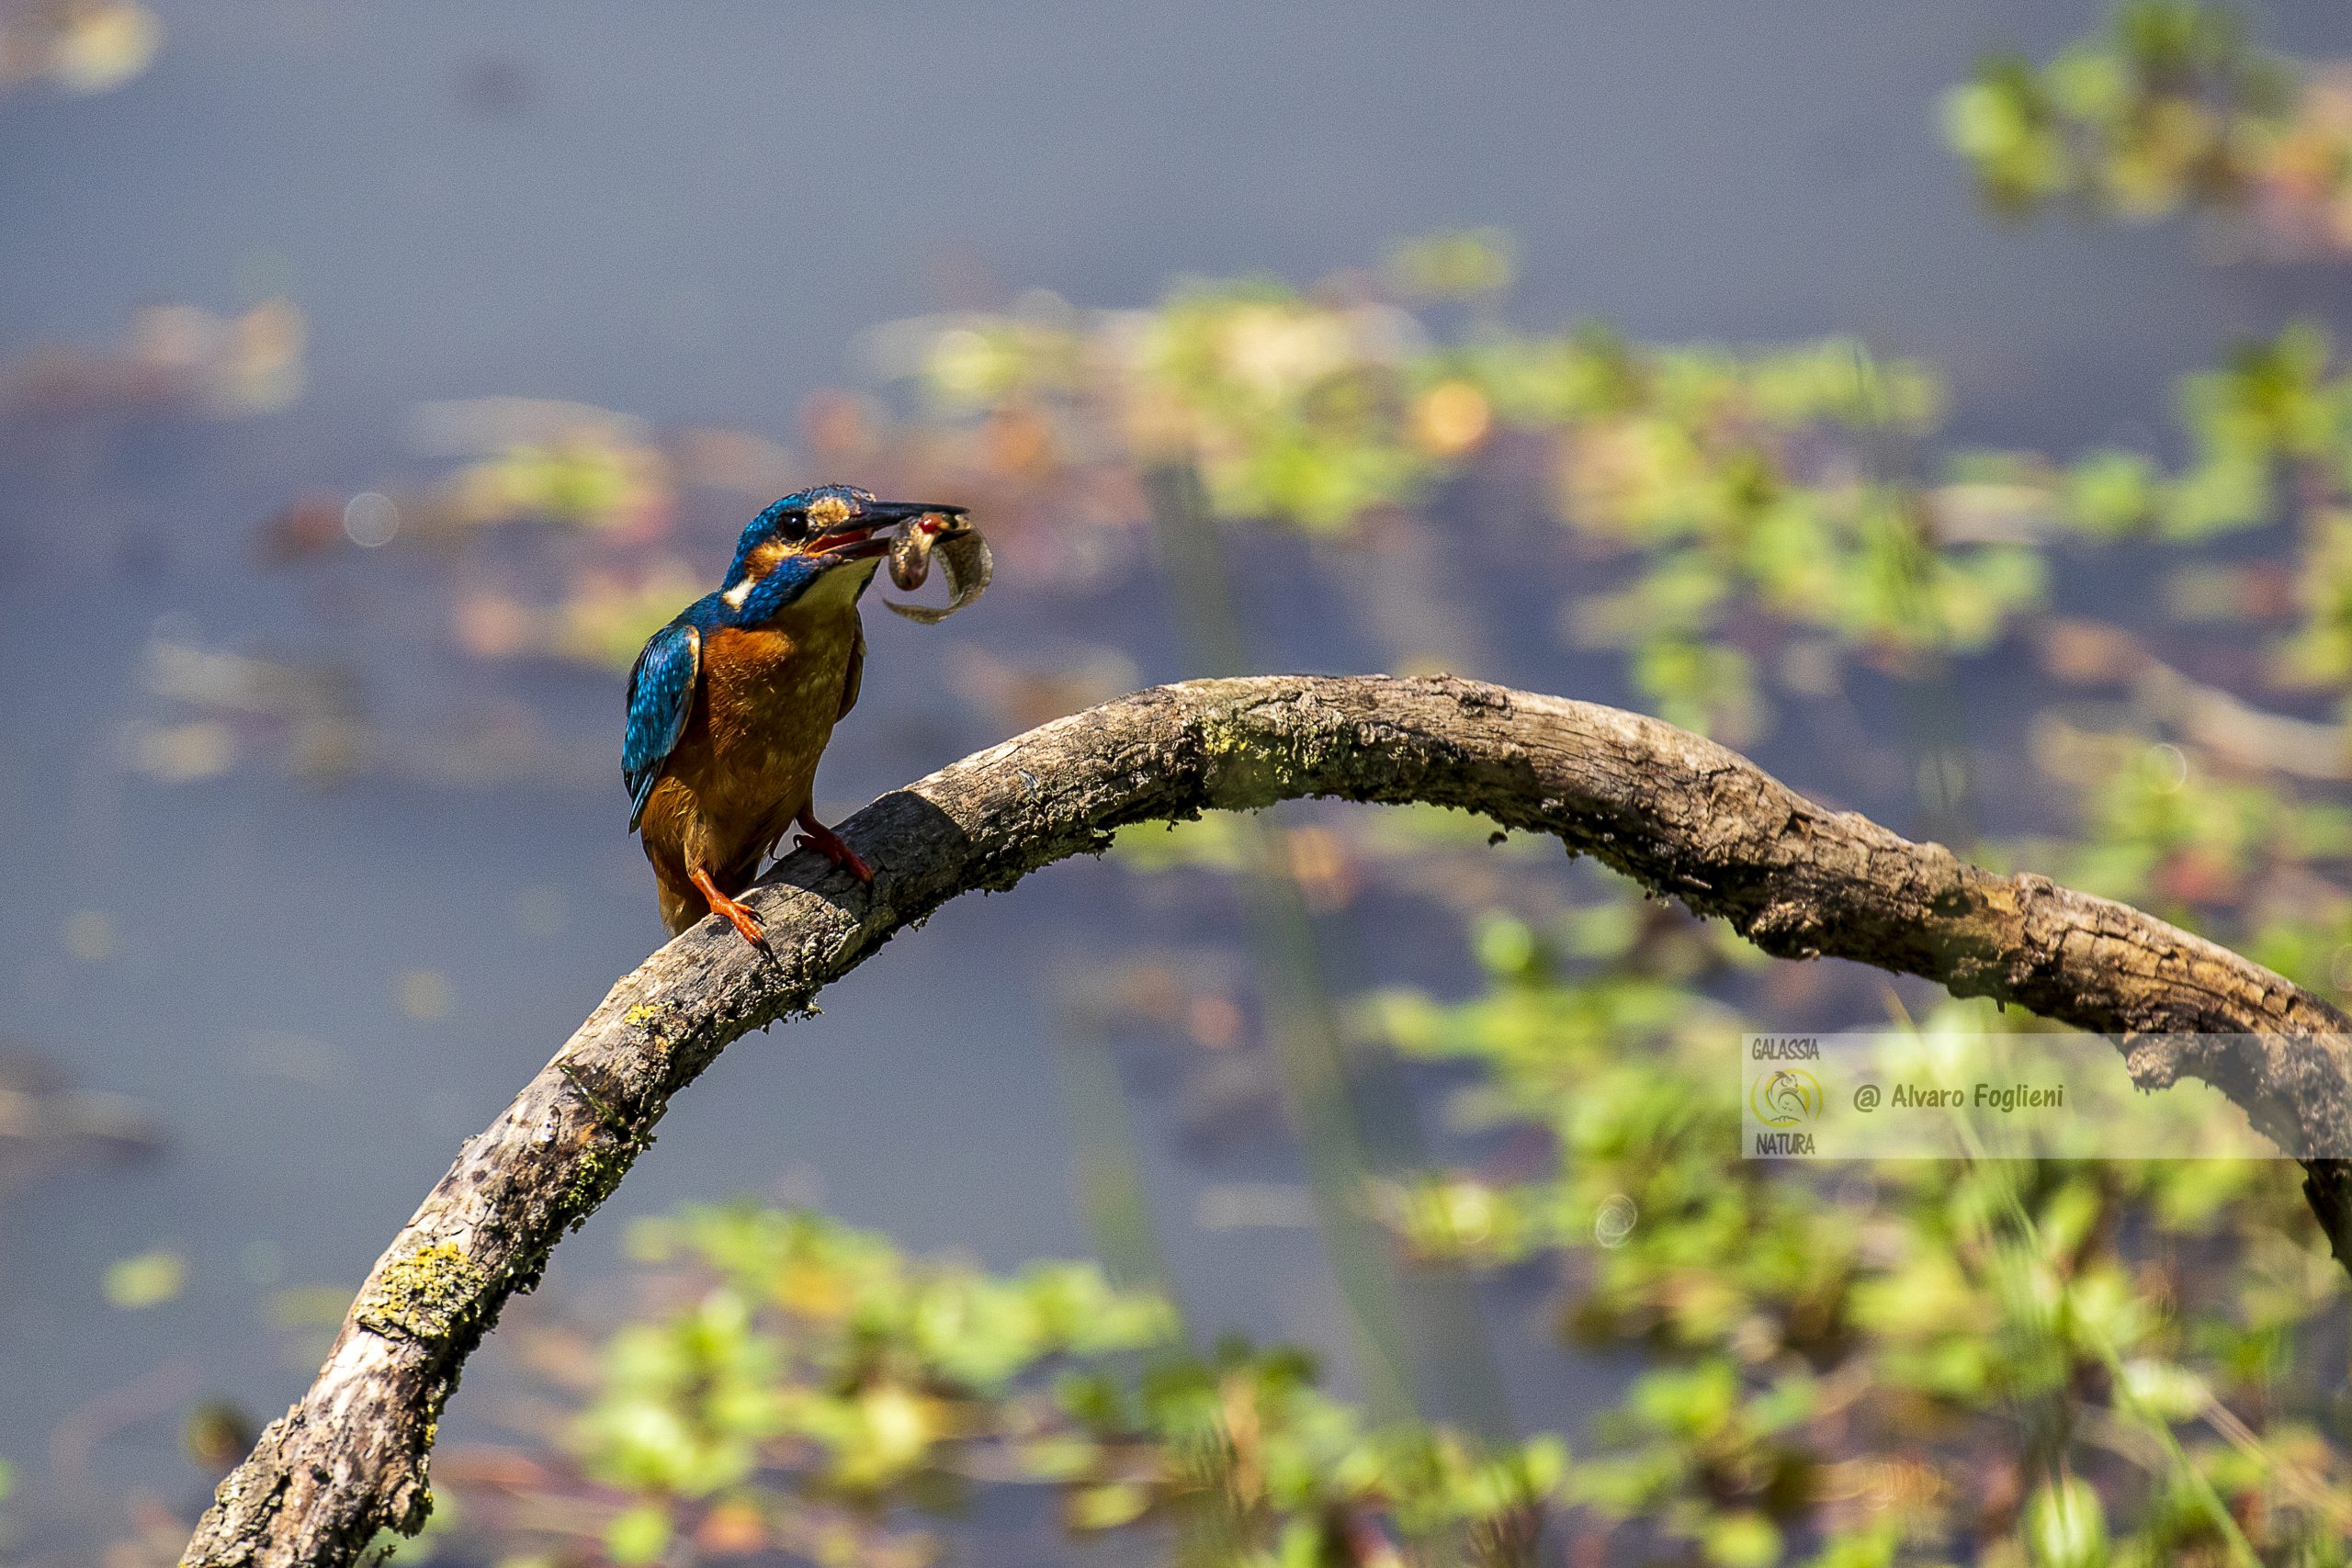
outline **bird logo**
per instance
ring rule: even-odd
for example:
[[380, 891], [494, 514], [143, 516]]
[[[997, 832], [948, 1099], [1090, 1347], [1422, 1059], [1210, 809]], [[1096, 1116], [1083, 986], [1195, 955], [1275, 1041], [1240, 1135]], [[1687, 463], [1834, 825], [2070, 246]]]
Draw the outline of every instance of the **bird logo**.
[[1758, 1078], [1751, 1088], [1749, 1104], [1758, 1120], [1770, 1127], [1783, 1128], [1817, 1119], [1826, 1100], [1821, 1083], [1810, 1073], [1800, 1068], [1782, 1067]]

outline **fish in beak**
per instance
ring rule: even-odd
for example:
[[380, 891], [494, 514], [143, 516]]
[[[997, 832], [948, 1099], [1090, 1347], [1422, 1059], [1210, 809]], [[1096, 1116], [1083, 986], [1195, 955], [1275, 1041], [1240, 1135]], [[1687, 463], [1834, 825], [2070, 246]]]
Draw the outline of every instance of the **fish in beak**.
[[935, 538], [970, 530], [966, 507], [944, 503], [863, 501], [843, 508], [842, 516], [822, 523], [812, 535], [807, 547], [808, 553], [844, 559], [866, 559], [890, 555], [899, 540], [917, 534]]

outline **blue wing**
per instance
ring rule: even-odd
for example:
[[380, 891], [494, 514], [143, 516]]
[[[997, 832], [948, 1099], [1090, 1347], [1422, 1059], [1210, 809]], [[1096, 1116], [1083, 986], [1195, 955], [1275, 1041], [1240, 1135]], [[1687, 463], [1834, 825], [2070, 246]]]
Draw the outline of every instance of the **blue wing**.
[[623, 762], [624, 782], [633, 796], [629, 829], [634, 832], [665, 762], [684, 729], [693, 707], [699, 670], [700, 633], [695, 626], [674, 623], [657, 632], [641, 651], [630, 676]]

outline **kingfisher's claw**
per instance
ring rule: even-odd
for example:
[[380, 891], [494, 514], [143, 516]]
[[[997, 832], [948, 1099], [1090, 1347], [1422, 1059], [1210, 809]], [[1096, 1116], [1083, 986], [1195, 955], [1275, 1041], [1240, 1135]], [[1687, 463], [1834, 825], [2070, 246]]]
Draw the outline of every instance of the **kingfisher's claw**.
[[697, 871], [691, 874], [692, 884], [705, 896], [712, 912], [726, 919], [749, 944], [773, 959], [773, 953], [759, 919], [747, 906], [721, 892], [707, 873]]
[[874, 881], [874, 873], [869, 865], [837, 834], [816, 820], [811, 812], [805, 810], [795, 819], [801, 831], [796, 839], [796, 847], [813, 849], [864, 885]]

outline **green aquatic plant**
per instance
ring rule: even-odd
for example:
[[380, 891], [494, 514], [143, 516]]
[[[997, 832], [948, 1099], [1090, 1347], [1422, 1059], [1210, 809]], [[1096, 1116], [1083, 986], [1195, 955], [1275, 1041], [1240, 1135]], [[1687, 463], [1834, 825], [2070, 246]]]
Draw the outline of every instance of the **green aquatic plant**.
[[1149, 310], [1090, 312], [1035, 298], [1012, 311], [902, 322], [883, 333], [885, 365], [920, 390], [927, 422], [942, 432], [1034, 427], [1033, 447], [1088, 493], [1145, 489], [1143, 475], [1174, 466], [1197, 473], [1208, 512], [1218, 519], [1271, 521], [1328, 539], [1420, 510], [1489, 449], [1533, 442], [1546, 450], [1551, 507], [1594, 554], [1616, 559], [1617, 584], [1563, 613], [1578, 641], [1623, 649], [1637, 685], [1679, 723], [1752, 732], [1759, 699], [1752, 657], [1723, 634], [1759, 615], [1897, 661], [1935, 650], [1981, 649], [2041, 594], [2039, 558], [2007, 542], [1944, 538], [1928, 491], [1906, 475], [1904, 453], [1937, 428], [1945, 395], [1929, 371], [1843, 339], [1751, 352], [1635, 344], [1598, 325], [1533, 334], [1510, 328], [1493, 310], [1511, 275], [1506, 246], [1493, 235], [1439, 235], [1401, 247], [1390, 272], [1415, 300], [1475, 299], [1483, 307], [1454, 338], [1361, 279], [1304, 289], [1272, 279], [1185, 283]]
[[2352, 373], [2331, 373], [2332, 344], [2324, 330], [2307, 322], [2288, 326], [2272, 338], [2239, 343], [2220, 367], [2182, 377], [2176, 398], [2190, 456], [2178, 472], [2167, 475], [2152, 458], [2124, 450], [2096, 450], [2063, 471], [2054, 488], [2059, 517], [2094, 537], [2148, 535], [2185, 544], [2270, 522], [2283, 507], [2323, 519], [2352, 491]]
[[1567, 1471], [1557, 1438], [1496, 1444], [1435, 1424], [1377, 1427], [1318, 1388], [1309, 1358], [1227, 1340], [1205, 1356], [1184, 1348], [1172, 1312], [1155, 1296], [1113, 1289], [1091, 1265], [1044, 1264], [1000, 1276], [950, 1259], [922, 1259], [823, 1217], [745, 1204], [690, 1210], [635, 1232], [632, 1251], [664, 1282], [664, 1303], [611, 1336], [584, 1382], [567, 1441], [572, 1469], [524, 1489], [458, 1490], [459, 1523], [408, 1548], [573, 1551], [588, 1541], [614, 1563], [687, 1563], [769, 1551], [822, 1563], [927, 1562], [938, 1544], [922, 1520], [951, 1518], [988, 1486], [1045, 1488], [1076, 1536], [1141, 1528], [1172, 1538], [1186, 1562], [1272, 1564], [1411, 1561], [1485, 1564], [1525, 1562]]
[[2103, 32], [2076, 41], [2042, 66], [2008, 52], [1982, 61], [1972, 81], [1946, 95], [1941, 112], [1947, 141], [1970, 163], [1984, 198], [1999, 211], [2025, 215], [2056, 201], [2145, 220], [2195, 202], [2243, 198], [2260, 177], [2264, 159], [2286, 132], [2295, 103], [2295, 80], [2290, 65], [2256, 49], [2237, 8], [2203, 0], [2124, 0]]
[[[1742, 1160], [1736, 1079], [1722, 1054], [1732, 1016], [1695, 988], [1721, 962], [1708, 930], [1624, 897], [1588, 906], [1546, 928], [1493, 916], [1476, 928], [1485, 989], [1454, 1004], [1400, 990], [1372, 998], [1365, 1027], [1411, 1055], [1476, 1064], [1481, 1075], [1455, 1091], [1453, 1115], [1468, 1126], [1541, 1125], [1557, 1154], [1554, 1171], [1497, 1179], [1471, 1168], [1434, 1173], [1384, 1211], [1416, 1254], [1491, 1265], [1554, 1256], [1574, 1289], [1562, 1327], [1586, 1346], [1642, 1345], [1654, 1358], [1619, 1409], [1581, 1442], [1568, 1495], [1605, 1529], [1663, 1534], [1714, 1565], [1803, 1562], [1799, 1542], [1820, 1542], [1817, 1562], [2037, 1562], [2095, 1506], [2109, 1562], [2332, 1562], [2347, 1536], [2346, 1455], [2325, 1439], [2331, 1406], [2292, 1391], [2325, 1357], [2337, 1308], [2324, 1253], [2274, 1228], [2295, 1201], [2291, 1166], [2223, 1162], [1925, 1161], [1809, 1168]], [[2146, 811], [2143, 785], [2102, 807], [2105, 836], [2194, 844], [2193, 812]], [[1921, 1026], [1984, 1031], [2014, 1021], [1955, 1002]], [[1983, 1497], [1963, 1495], [1957, 1476], [1978, 1476]]]
[[1946, 143], [1966, 161], [1985, 205], [2007, 217], [2028, 218], [2056, 208], [2087, 218], [2144, 222], [2186, 210], [2223, 214], [2236, 221], [2226, 236], [2234, 253], [2291, 260], [2352, 253], [2352, 85], [2340, 68], [2304, 66], [2260, 48], [2244, 10], [2214, 0], [2123, 0], [2103, 29], [2077, 39], [2039, 65], [2013, 50], [1983, 58], [1971, 79], [1943, 96], [1940, 117]]

